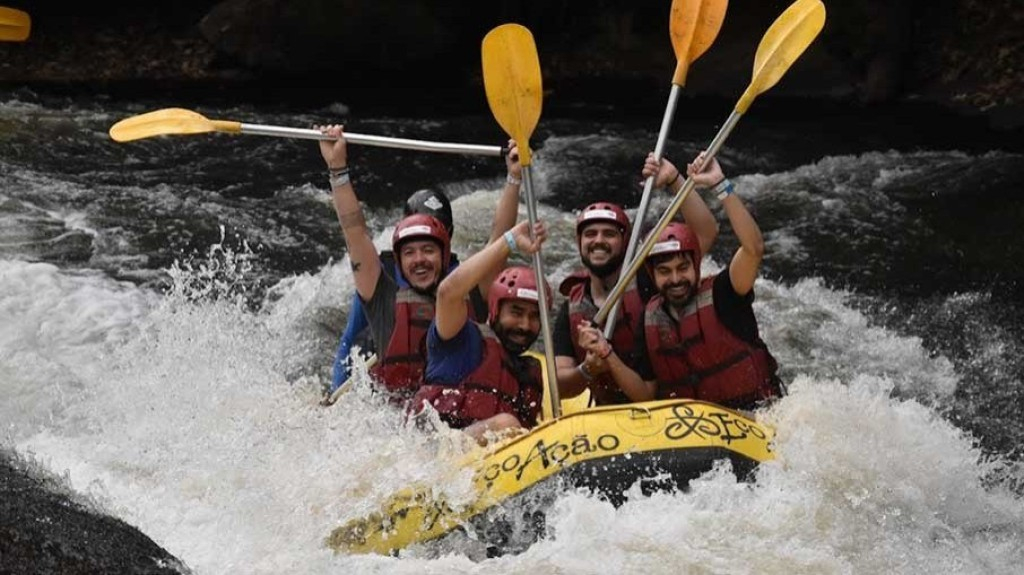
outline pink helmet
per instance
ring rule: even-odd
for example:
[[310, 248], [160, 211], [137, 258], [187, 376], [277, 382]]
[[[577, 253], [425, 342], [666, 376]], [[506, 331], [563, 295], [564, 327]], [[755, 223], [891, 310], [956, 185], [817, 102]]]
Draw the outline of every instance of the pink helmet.
[[401, 245], [407, 241], [429, 239], [438, 242], [442, 249], [442, 270], [448, 270], [451, 252], [449, 235], [443, 223], [435, 217], [425, 214], [412, 214], [404, 218], [397, 224], [392, 237], [392, 248], [398, 260], [400, 252]]
[[576, 229], [577, 241], [579, 241], [584, 226], [594, 222], [607, 222], [618, 225], [622, 232], [623, 236], [629, 236], [631, 226], [629, 218], [623, 208], [616, 204], [608, 202], [596, 202], [585, 207], [579, 214], [576, 221]]
[[[505, 269], [500, 273], [491, 286], [488, 294], [489, 320], [493, 320], [497, 318], [500, 305], [502, 301], [510, 299], [520, 299], [539, 302], [538, 288], [535, 274], [531, 268], [520, 266], [513, 266]], [[550, 286], [546, 280], [544, 284], [549, 311], [553, 302], [553, 294]]]
[[702, 256], [699, 241], [695, 233], [685, 224], [678, 222], [671, 222], [664, 229], [658, 237], [658, 241], [652, 248], [648, 255], [647, 262], [650, 267], [650, 257], [663, 254], [692, 252], [693, 264], [699, 276]]

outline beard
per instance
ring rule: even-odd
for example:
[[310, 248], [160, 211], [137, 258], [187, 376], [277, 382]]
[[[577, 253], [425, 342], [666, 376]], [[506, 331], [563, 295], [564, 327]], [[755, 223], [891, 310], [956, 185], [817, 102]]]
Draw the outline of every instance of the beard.
[[[538, 335], [528, 331], [516, 329], [506, 329], [500, 323], [496, 322], [491, 326], [506, 351], [514, 357], [516, 357], [527, 351], [536, 340]], [[527, 343], [523, 344], [512, 340], [509, 336], [520, 336], [524, 337]]]
[[[625, 255], [623, 252], [612, 257], [606, 262], [602, 264], [595, 264], [587, 257], [581, 256], [582, 263], [594, 276], [602, 280], [610, 276], [619, 271], [624, 261]], [[608, 250], [610, 254], [610, 248]]]
[[[676, 283], [662, 285], [660, 292], [665, 301], [671, 306], [677, 309], [685, 308], [696, 295], [696, 291], [693, 284], [689, 280], [684, 280]], [[679, 298], [669, 295], [669, 291], [674, 288], [685, 288], [686, 292], [685, 296]]]

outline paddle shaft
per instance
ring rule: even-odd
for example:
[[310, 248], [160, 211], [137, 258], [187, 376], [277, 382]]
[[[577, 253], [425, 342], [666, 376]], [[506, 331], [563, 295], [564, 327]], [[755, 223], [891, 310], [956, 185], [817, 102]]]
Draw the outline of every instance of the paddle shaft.
[[[540, 250], [533, 254], [533, 263], [534, 273], [537, 279], [538, 300], [541, 323], [541, 335], [544, 345], [548, 392], [551, 403], [552, 416], [556, 419], [561, 417], [561, 408], [554, 354], [553, 341], [549, 315], [549, 297], [545, 286], [547, 282]], [[527, 212], [531, 233], [538, 219], [530, 169], [529, 165], [523, 165], [522, 170], [522, 179], [526, 198]]]
[[[608, 317], [612, 307], [616, 306], [625, 291], [627, 286], [634, 278], [662, 232], [671, 221], [695, 185], [693, 178], [689, 176], [684, 184], [647, 238], [640, 247], [638, 252], [620, 274], [618, 281], [595, 316], [594, 321], [599, 324], [603, 323]], [[704, 160], [705, 164], [713, 159], [742, 116], [738, 111], [734, 110], [730, 115], [708, 147]]]
[[[632, 262], [642, 231], [642, 226], [647, 214], [652, 189], [657, 173], [646, 179], [640, 204], [634, 218], [631, 235], [625, 253], [623, 262]], [[654, 152], [655, 159], [660, 161], [663, 156], [664, 148], [671, 128], [681, 89], [680, 85], [673, 83], [656, 144]], [[604, 335], [606, 339], [611, 340], [613, 334], [618, 315], [620, 301], [616, 301], [609, 314], [604, 329]]]
[[[501, 157], [507, 153], [507, 149], [497, 146], [436, 142], [420, 140], [359, 134], [345, 132], [345, 138], [348, 143], [378, 147], [445, 153]], [[240, 123], [241, 132], [245, 134], [304, 139], [321, 140], [331, 140], [336, 139], [323, 134], [318, 130]]]

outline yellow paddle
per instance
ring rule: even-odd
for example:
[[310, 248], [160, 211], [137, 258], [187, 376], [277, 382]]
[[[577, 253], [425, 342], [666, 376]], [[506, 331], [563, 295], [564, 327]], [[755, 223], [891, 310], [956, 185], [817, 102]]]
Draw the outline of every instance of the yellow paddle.
[[[506, 133], [515, 140], [518, 148], [529, 221], [532, 229], [538, 218], [530, 171], [532, 156], [529, 140], [540, 118], [542, 99], [541, 71], [533, 36], [527, 28], [516, 24], [506, 24], [495, 28], [486, 35], [482, 43], [483, 76], [488, 103], [494, 117]], [[548, 295], [543, 286], [539, 285], [538, 294], [541, 320], [541, 331], [545, 352], [545, 369], [550, 376], [547, 382], [547, 395], [552, 416], [557, 419], [561, 414], [561, 405], [558, 390], [548, 309]], [[533, 254], [533, 266], [538, 285], [546, 281], [540, 252]]]
[[8, 41], [19, 42], [24, 41], [29, 37], [31, 26], [31, 20], [29, 14], [23, 11], [11, 8], [0, 6], [0, 41]]
[[[756, 54], [752, 80], [721, 129], [708, 147], [705, 162], [713, 158], [756, 96], [774, 86], [788, 69], [800, 56], [817, 36], [824, 26], [826, 14], [822, 0], [797, 0], [778, 17], [763, 37]], [[612, 307], [616, 305], [656, 242], [659, 235], [670, 222], [695, 185], [692, 178], [688, 178], [658, 222], [640, 247], [636, 256], [631, 260], [595, 317], [596, 323], [603, 323], [608, 317]]]
[[[661, 160], [681, 89], [685, 84], [686, 76], [690, 65], [709, 48], [717, 36], [725, 16], [728, 0], [673, 0], [670, 15], [670, 36], [677, 62], [672, 81], [672, 86], [654, 152], [655, 159]], [[652, 175], [646, 179], [640, 204], [635, 216], [631, 235], [624, 256], [624, 262], [631, 262], [640, 239], [642, 225], [647, 213], [654, 179]], [[618, 302], [612, 309], [604, 326], [604, 334], [607, 339], [612, 338], [618, 314]]]
[[[211, 120], [193, 111], [179, 108], [167, 108], [130, 117], [116, 123], [109, 130], [110, 137], [117, 142], [126, 142], [162, 135], [185, 135], [218, 132], [319, 140], [331, 140], [319, 130], [250, 124], [227, 120]], [[499, 146], [449, 143], [358, 134], [345, 132], [346, 141], [353, 144], [424, 151], [489, 156], [501, 156], [507, 151]]]

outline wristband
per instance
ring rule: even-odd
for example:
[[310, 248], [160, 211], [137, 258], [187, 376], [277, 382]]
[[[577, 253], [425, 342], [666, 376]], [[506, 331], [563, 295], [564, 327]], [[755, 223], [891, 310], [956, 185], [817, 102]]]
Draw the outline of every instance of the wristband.
[[522, 184], [522, 180], [515, 178], [511, 173], [507, 175], [506, 182], [509, 185], [517, 186]]
[[514, 236], [510, 230], [505, 232], [503, 236], [508, 246], [511, 253], [517, 253], [518, 249]]
[[727, 177], [717, 184], [713, 189], [716, 194], [719, 201], [723, 201], [727, 197], [734, 192], [734, 185]]
[[329, 169], [329, 181], [332, 188], [340, 187], [345, 185], [350, 184], [350, 171], [348, 167], [337, 169]]
[[586, 370], [585, 363], [580, 363], [576, 368], [583, 378], [588, 382], [593, 380], [593, 375]]
[[332, 173], [329, 179], [332, 188], [339, 187], [352, 183], [352, 179], [348, 177], [348, 170], [346, 170], [337, 174]]

